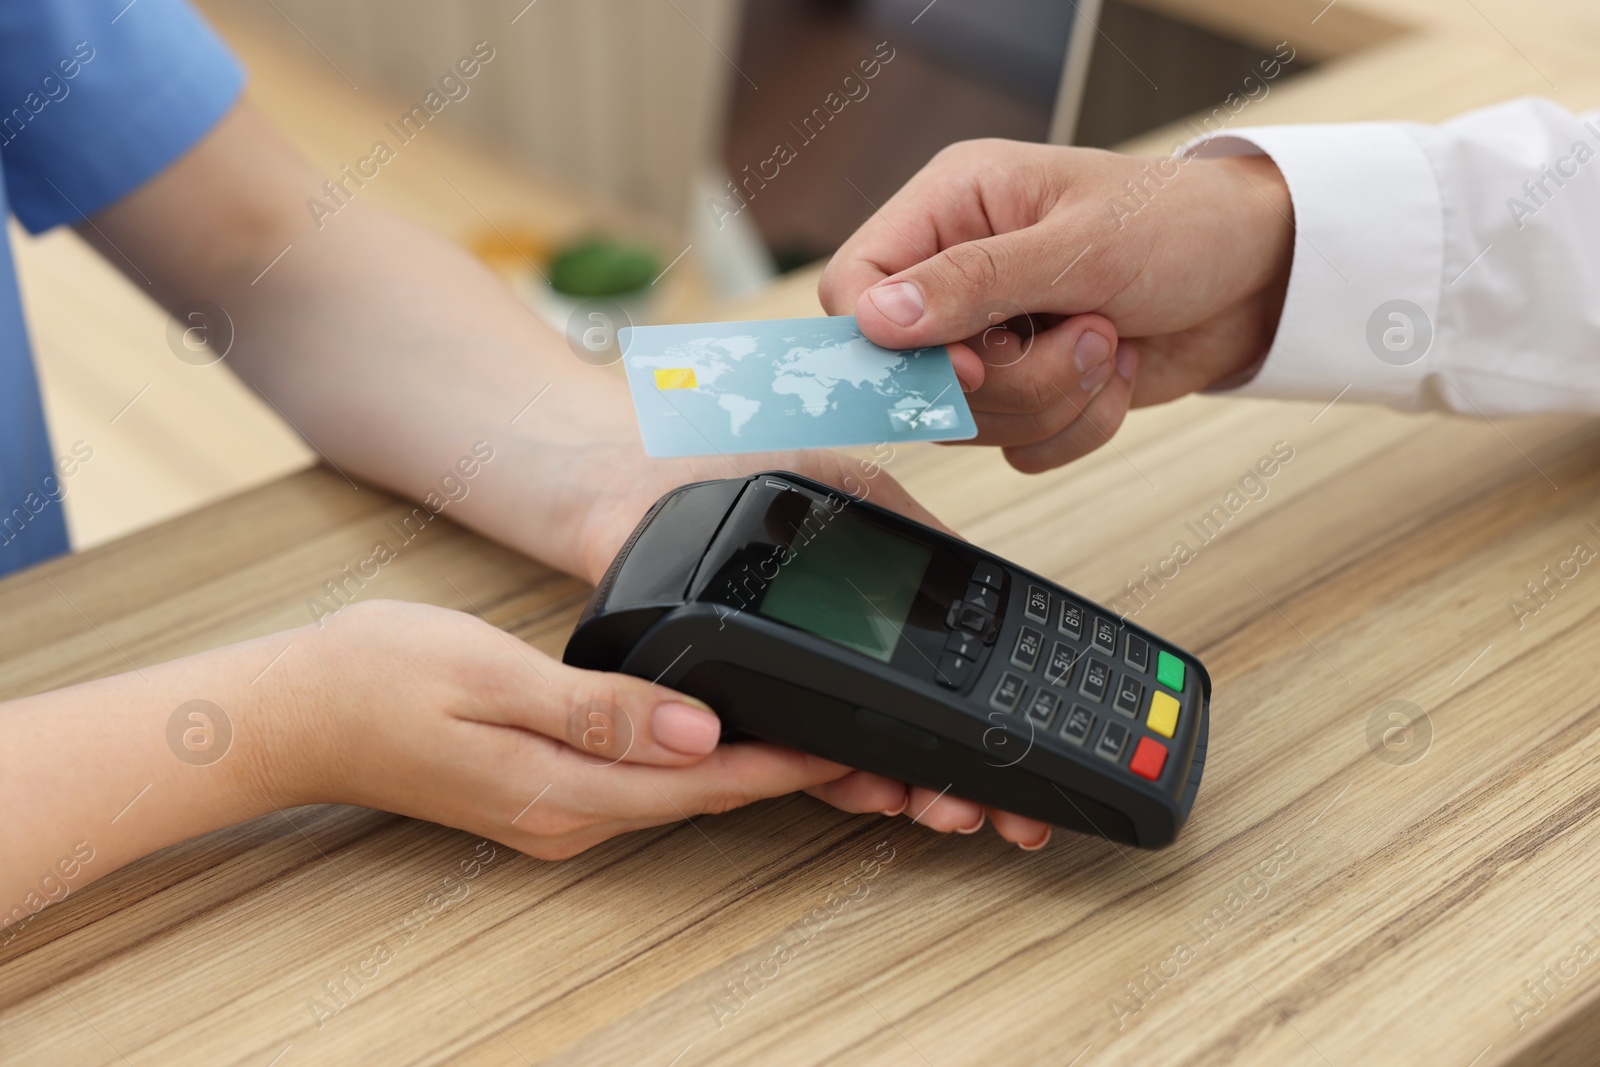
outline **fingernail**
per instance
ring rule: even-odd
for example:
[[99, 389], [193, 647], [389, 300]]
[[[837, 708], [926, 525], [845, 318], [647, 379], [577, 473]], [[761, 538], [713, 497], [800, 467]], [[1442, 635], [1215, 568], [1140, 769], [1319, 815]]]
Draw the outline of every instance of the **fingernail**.
[[1119, 345], [1119, 350], [1116, 359], [1116, 365], [1117, 373], [1126, 381], [1132, 381], [1137, 361], [1135, 349], [1130, 345]]
[[957, 832], [963, 834], [972, 834], [978, 832], [983, 826], [985, 821], [985, 817], [984, 813], [980, 812], [975, 823], [968, 827], [957, 828]]
[[669, 702], [657, 706], [652, 716], [652, 733], [656, 741], [667, 749], [686, 755], [705, 755], [715, 749], [720, 739], [721, 727], [720, 721], [714, 713], [683, 703]]
[[898, 806], [891, 809], [883, 809], [882, 814], [889, 817], [896, 817], [902, 814], [906, 809], [908, 805], [908, 798], [903, 798]]
[[1019, 848], [1026, 851], [1037, 851], [1045, 847], [1051, 837], [1051, 830], [1047, 829], [1043, 837], [1033, 844], [1019, 844]]
[[1076, 342], [1074, 352], [1074, 364], [1081, 375], [1086, 375], [1093, 369], [1106, 363], [1111, 355], [1110, 342], [1099, 333], [1092, 330], [1086, 330]]
[[918, 286], [911, 282], [895, 282], [887, 284], [881, 284], [867, 291], [879, 311], [892, 322], [903, 327], [911, 326], [921, 317], [925, 309], [925, 300]]
[[1113, 371], [1112, 364], [1107, 361], [1092, 368], [1080, 378], [1079, 388], [1085, 392], [1092, 392], [1097, 389], [1109, 379]]

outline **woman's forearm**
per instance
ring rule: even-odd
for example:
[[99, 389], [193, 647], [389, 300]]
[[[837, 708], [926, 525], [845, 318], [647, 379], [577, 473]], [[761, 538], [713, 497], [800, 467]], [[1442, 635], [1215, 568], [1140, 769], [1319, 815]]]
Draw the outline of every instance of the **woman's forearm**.
[[295, 791], [300, 746], [293, 742], [298, 703], [315, 684], [320, 656], [313, 627], [232, 645], [128, 673], [0, 704], [0, 927], [0, 945], [22, 935], [30, 915], [136, 858], [176, 842], [285, 806]]
[[204, 299], [222, 308], [232, 326], [209, 324], [218, 337], [232, 332], [225, 363], [257, 390], [340, 472], [419, 500], [447, 501], [450, 517], [570, 571], [583, 571], [580, 523], [593, 480], [570, 477], [588, 445], [637, 446], [625, 385], [620, 375], [579, 362], [562, 340], [471, 255], [447, 239], [359, 200], [317, 226], [304, 206], [308, 197], [321, 195], [320, 179], [270, 126], [243, 104], [179, 162], [80, 229], [115, 263], [136, 262], [153, 295], [175, 312]]
[[571, 571], [581, 570], [574, 537], [589, 486], [570, 483], [565, 476], [589, 444], [637, 440], [622, 377], [580, 363], [552, 331], [463, 250], [418, 226], [384, 213], [350, 211], [338, 218], [342, 232], [307, 241], [303, 257], [276, 279], [230, 295], [240, 317], [240, 341], [233, 368], [270, 399], [319, 450], [351, 477], [384, 486], [499, 540]]

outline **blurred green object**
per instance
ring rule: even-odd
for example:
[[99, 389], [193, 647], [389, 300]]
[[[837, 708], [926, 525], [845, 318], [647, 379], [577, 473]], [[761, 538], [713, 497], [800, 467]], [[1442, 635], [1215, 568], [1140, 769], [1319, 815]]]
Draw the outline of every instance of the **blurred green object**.
[[550, 264], [550, 284], [557, 292], [583, 298], [618, 296], [645, 288], [656, 277], [659, 267], [657, 257], [647, 249], [603, 238], [591, 238], [560, 251]]

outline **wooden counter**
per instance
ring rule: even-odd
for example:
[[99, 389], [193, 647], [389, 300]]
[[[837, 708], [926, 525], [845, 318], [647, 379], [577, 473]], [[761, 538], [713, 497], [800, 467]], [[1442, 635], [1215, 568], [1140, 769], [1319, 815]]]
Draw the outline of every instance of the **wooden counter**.
[[[1593, 562], [1531, 601], [1526, 590], [1584, 546], [1600, 552], [1600, 425], [1579, 421], [1406, 417], [1358, 407], [1191, 400], [1134, 415], [1114, 444], [1061, 472], [1024, 478], [987, 450], [903, 449], [888, 468], [944, 519], [976, 541], [1104, 602], [1117, 597], [1274, 448], [1293, 455], [1140, 611], [1138, 621], [1199, 653], [1215, 681], [1209, 765], [1192, 820], [1176, 846], [1149, 854], [1063, 833], [1041, 854], [1022, 854], [990, 835], [938, 837], [900, 819], [847, 817], [802, 796], [616, 839], [566, 863], [541, 863], [428, 824], [350, 808], [299, 808], [176, 847], [94, 884], [42, 913], [0, 952], [0, 1061], [33, 1064], [813, 1064], [1433, 1064], [1592, 1063], [1600, 981], [1600, 700], [1600, 580]], [[0, 583], [0, 697], [18, 696], [160, 660], [305, 621], [305, 598], [402, 506], [315, 469]], [[1216, 20], [1256, 11], [1275, 40], [1292, 17], [1312, 54], [1337, 55], [1352, 39], [1371, 47], [1272, 92], [1258, 121], [1396, 116], [1432, 119], [1509, 94], [1544, 91], [1576, 106], [1600, 103], [1586, 69], [1600, 51], [1600, 20], [1583, 4], [1364, 2], [1281, 4], [1163, 0]], [[583, 586], [447, 524], [387, 568], [369, 593], [463, 607], [455, 585], [497, 623], [557, 655], [588, 592]], [[804, 276], [744, 312], [808, 314], [816, 305]], [[1428, 730], [1388, 736], [1393, 700], [1427, 712]], [[425, 902], [466, 864], [475, 872], [431, 912]], [[1374, 45], [1363, 33], [1390, 21], [1411, 27]]]

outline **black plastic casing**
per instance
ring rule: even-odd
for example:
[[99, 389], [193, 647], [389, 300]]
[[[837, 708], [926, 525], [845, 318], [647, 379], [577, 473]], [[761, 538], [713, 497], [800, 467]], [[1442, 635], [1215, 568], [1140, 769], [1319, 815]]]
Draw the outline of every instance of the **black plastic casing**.
[[[1199, 659], [1062, 587], [937, 530], [793, 473], [773, 470], [746, 478], [696, 483], [670, 492], [650, 509], [608, 569], [565, 648], [564, 662], [588, 669], [619, 671], [654, 681], [706, 701], [723, 720], [725, 738], [753, 737], [793, 747], [835, 761], [1067, 828], [1150, 849], [1172, 843], [1189, 815], [1205, 764], [1211, 682]], [[910, 625], [890, 663], [764, 615], [743, 598], [761, 596], [761, 569], [735, 565], [764, 546], [760, 522], [782, 494], [798, 494], [836, 514], [849, 514], [931, 549], [944, 571], [990, 564], [1005, 576], [992, 642], [973, 679], [959, 691], [938, 683], [931, 650], [913, 647]], [[1152, 736], [1135, 717], [1119, 719], [1133, 732], [1118, 764], [1099, 758], [1090, 744], [1070, 745], [1058, 731], [1042, 732], [1023, 711], [997, 711], [988, 700], [1012, 649], [1022, 625], [1044, 630], [1050, 650], [1056, 629], [1024, 617], [1024, 596], [1040, 589], [1115, 624], [1119, 649], [1130, 631], [1150, 641], [1150, 678], [1159, 648], [1178, 656], [1186, 666], [1178, 728], [1172, 738], [1157, 738], [1169, 750], [1164, 770], [1154, 782], [1130, 772], [1128, 753], [1140, 736]], [[913, 611], [923, 622], [948, 603], [937, 579], [929, 577]], [[723, 588], [735, 570], [747, 576], [733, 604]], [[1111, 720], [1109, 695], [1097, 713]], [[1069, 708], [1074, 689], [1059, 690]], [[924, 628], [915, 635], [926, 642], [934, 632]]]

